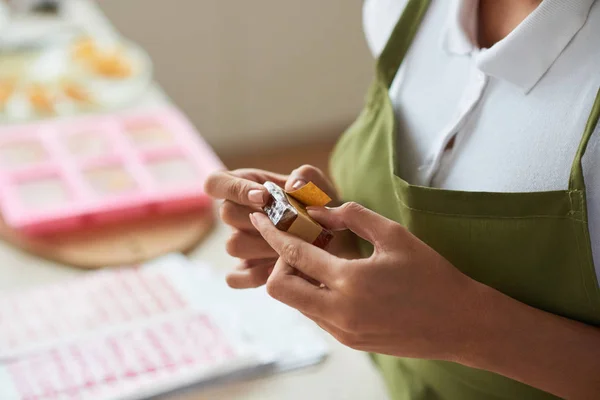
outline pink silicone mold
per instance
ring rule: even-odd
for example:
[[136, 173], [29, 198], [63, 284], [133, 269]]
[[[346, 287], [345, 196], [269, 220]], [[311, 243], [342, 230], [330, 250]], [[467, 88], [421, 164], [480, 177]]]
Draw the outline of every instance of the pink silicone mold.
[[203, 191], [203, 183], [208, 174], [223, 167], [219, 159], [184, 116], [173, 107], [122, 114], [88, 117], [0, 128], [0, 205], [5, 222], [13, 228], [33, 234], [47, 233], [84, 226], [91, 223], [99, 223], [155, 213], [162, 213], [205, 207], [210, 204], [210, 199]]

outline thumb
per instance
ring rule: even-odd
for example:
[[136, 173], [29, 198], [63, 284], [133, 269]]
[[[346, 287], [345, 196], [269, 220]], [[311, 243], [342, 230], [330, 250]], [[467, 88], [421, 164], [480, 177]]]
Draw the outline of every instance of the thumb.
[[311, 217], [327, 228], [336, 231], [348, 229], [360, 237], [379, 247], [390, 237], [389, 232], [398, 224], [357, 203], [350, 202], [336, 208], [308, 207], [307, 209]]
[[312, 182], [327, 194], [333, 201], [333, 205], [338, 202], [338, 198], [337, 193], [333, 185], [321, 170], [311, 165], [304, 165], [292, 171], [287, 180], [285, 186], [285, 191], [292, 191], [300, 188], [310, 182]]

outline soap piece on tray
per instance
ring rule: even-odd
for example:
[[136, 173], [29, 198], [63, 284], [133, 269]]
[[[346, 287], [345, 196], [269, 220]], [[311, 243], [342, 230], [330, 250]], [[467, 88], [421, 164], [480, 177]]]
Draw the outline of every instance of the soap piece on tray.
[[[329, 230], [320, 225], [317, 221], [310, 217], [305, 208], [306, 204], [301, 202], [293, 197], [291, 193], [287, 193], [280, 187], [272, 182], [265, 182], [264, 185], [271, 195], [267, 203], [263, 209], [275, 226], [280, 230], [293, 234], [298, 237], [321, 248], [325, 248], [333, 237], [333, 233]], [[309, 183], [311, 191], [317, 195], [319, 205], [324, 205], [328, 203], [331, 199], [313, 184]], [[308, 199], [307, 200], [308, 205], [318, 205]], [[326, 203], [321, 204], [325, 198], [330, 199]]]

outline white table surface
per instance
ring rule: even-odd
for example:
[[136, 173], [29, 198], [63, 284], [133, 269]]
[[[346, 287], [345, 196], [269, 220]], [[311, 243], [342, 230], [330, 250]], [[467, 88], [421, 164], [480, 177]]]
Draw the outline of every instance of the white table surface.
[[[384, 386], [380, 377], [365, 354], [344, 347], [324, 333], [328, 337], [331, 348], [331, 354], [325, 362], [317, 366], [286, 373], [243, 382], [170, 396], [169, 399], [188, 400], [298, 400], [302, 399], [323, 400], [382, 400], [387, 398]], [[0, 242], [0, 292], [19, 289], [34, 285], [58, 281], [86, 273], [79, 270], [38, 258]], [[220, 222], [210, 236], [189, 256], [193, 259], [201, 260], [219, 268], [232, 268], [237, 261], [226, 254], [224, 246], [230, 230]], [[70, 11], [82, 23], [99, 32], [107, 34], [117, 34], [95, 3], [88, 0], [73, 0]], [[169, 101], [158, 86], [153, 83], [146, 96], [133, 106], [137, 108], [165, 103]]]

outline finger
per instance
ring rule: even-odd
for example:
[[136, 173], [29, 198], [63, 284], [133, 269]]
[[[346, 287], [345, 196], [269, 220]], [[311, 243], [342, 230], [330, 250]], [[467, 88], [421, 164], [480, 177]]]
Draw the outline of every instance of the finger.
[[310, 283], [316, 286], [321, 286], [322, 284], [309, 276], [303, 273], [296, 269], [297, 273], [298, 276], [304, 279]]
[[328, 289], [316, 286], [297, 275], [295, 269], [288, 264], [280, 257], [276, 263], [273, 271], [269, 277], [266, 286], [268, 294], [275, 299], [302, 312], [318, 316], [324, 316], [330, 308], [330, 293]]
[[256, 259], [242, 260], [242, 262], [235, 268], [240, 271], [241, 271], [259, 266], [267, 265], [268, 264], [273, 268], [278, 258], [279, 257], [273, 257], [275, 258]]
[[257, 259], [274, 258], [279, 257], [277, 253], [261, 236], [242, 231], [234, 231], [226, 243], [226, 249], [228, 254], [234, 257], [244, 259]]
[[239, 204], [250, 206], [256, 206], [260, 207], [264, 205], [268, 198], [268, 193], [265, 187], [260, 183], [237, 176], [230, 172], [224, 171], [220, 171], [210, 175], [207, 179], [205, 183], [204, 189], [206, 193], [215, 198], [229, 200]]
[[225, 200], [220, 207], [220, 215], [223, 222], [239, 230], [252, 232], [256, 232], [256, 230], [250, 221], [249, 214], [258, 210], [259, 209], [241, 205], [229, 200]]
[[285, 262], [312, 278], [329, 286], [334, 280], [334, 274], [338, 259], [329, 253], [292, 235], [277, 229], [269, 219], [268, 217], [260, 213], [253, 213], [250, 217], [253, 224], [265, 240]]
[[275, 183], [280, 186], [284, 185], [288, 177], [289, 176], [268, 171], [257, 169], [250, 169], [239, 169], [231, 171], [230, 173], [235, 176], [246, 179], [263, 184], [267, 181], [271, 181]]
[[375, 245], [382, 245], [389, 238], [393, 228], [397, 226], [398, 224], [354, 202], [350, 202], [336, 208], [310, 207], [307, 208], [309, 215], [322, 225], [332, 230], [350, 230], [359, 236]]
[[292, 171], [285, 184], [285, 190], [288, 191], [296, 190], [307, 184], [308, 182], [312, 182], [316, 185], [335, 201], [337, 196], [336, 191], [332, 183], [320, 169], [310, 165], [304, 165]]
[[267, 280], [273, 269], [276, 260], [261, 260], [262, 264], [257, 264], [251, 267], [248, 267], [243, 264], [235, 271], [229, 273], [226, 277], [226, 282], [231, 288], [238, 289], [246, 289], [259, 287], [266, 284]]

